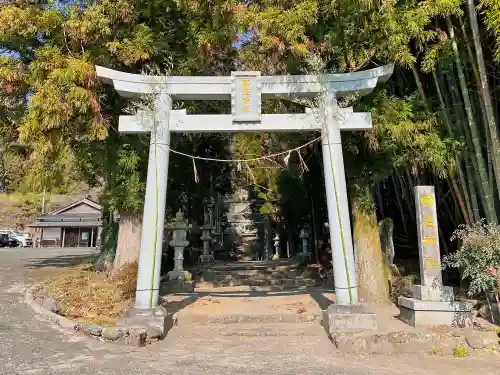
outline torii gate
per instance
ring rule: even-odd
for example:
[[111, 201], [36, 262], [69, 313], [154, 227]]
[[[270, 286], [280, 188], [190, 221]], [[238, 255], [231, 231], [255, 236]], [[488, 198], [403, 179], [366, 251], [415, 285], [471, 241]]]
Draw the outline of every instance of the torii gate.
[[[145, 94], [157, 95], [154, 113], [142, 113], [132, 116], [119, 116], [119, 131], [125, 133], [138, 133], [151, 132], [149, 156], [136, 296], [136, 310], [156, 309], [158, 305], [164, 219], [167, 189], [170, 137], [170, 132], [262, 132], [321, 131], [324, 172], [337, 304], [356, 304], [358, 300], [352, 237], [341, 140], [341, 131], [351, 131], [366, 130], [372, 128], [371, 113], [354, 113], [352, 108], [338, 108], [337, 98], [350, 94], [363, 95], [372, 91], [379, 82], [385, 82], [393, 72], [393, 65], [388, 65], [365, 71], [341, 74], [282, 76], [261, 76], [260, 72], [239, 71], [232, 72], [231, 76], [193, 77], [176, 76], [166, 77], [131, 74], [96, 66], [97, 75], [107, 83], [112, 83], [117, 92], [126, 97], [139, 98]], [[300, 97], [312, 97], [321, 94], [321, 107], [307, 110], [305, 114], [261, 114], [261, 98]], [[231, 100], [232, 115], [189, 115], [183, 110], [178, 111], [172, 110], [172, 100]]]

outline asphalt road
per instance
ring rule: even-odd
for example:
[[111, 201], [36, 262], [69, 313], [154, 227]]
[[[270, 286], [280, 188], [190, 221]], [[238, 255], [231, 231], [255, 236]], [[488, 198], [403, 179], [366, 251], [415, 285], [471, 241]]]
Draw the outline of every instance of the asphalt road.
[[88, 257], [89, 251], [78, 249], [0, 249], [0, 375], [29, 374], [57, 375], [86, 374], [134, 375], [147, 374], [208, 374], [257, 374], [261, 375], [342, 374], [356, 375], [377, 374], [468, 374], [472, 372], [480, 374], [498, 374], [499, 357], [458, 359], [452, 358], [445, 359], [431, 356], [360, 356], [345, 355], [336, 351], [318, 326], [308, 337], [249, 337], [216, 335], [212, 329], [198, 327], [179, 327], [172, 330], [163, 342], [144, 348], [132, 348], [103, 343], [68, 332], [36, 316], [24, 302], [24, 289], [26, 285], [74, 262], [79, 262]]

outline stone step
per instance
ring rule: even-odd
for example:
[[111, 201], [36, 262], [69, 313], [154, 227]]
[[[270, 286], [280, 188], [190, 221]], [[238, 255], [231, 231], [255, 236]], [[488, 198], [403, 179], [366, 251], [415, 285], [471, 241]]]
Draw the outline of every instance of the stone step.
[[198, 283], [194, 291], [196, 293], [207, 293], [215, 295], [219, 293], [227, 294], [228, 293], [244, 293], [265, 292], [278, 293], [283, 292], [288, 293], [293, 292], [312, 293], [312, 292], [316, 293], [320, 291], [326, 293], [332, 292], [332, 288], [329, 289], [324, 287], [323, 285], [311, 287], [305, 286], [292, 287], [276, 286], [251, 286], [247, 285], [229, 286], [215, 286], [211, 283]]
[[237, 271], [233, 271], [227, 272], [223, 271], [207, 272], [201, 273], [203, 274], [194, 277], [201, 282], [232, 280], [253, 279], [271, 280], [276, 279], [301, 278], [305, 278], [300, 275], [298, 270], [282, 271], [271, 271], [249, 270], [241, 270]]
[[197, 324], [202, 325], [217, 325], [250, 324], [319, 324], [320, 318], [320, 312], [305, 312], [300, 314], [294, 313], [251, 313], [245, 314], [241, 313], [221, 314], [213, 314], [191, 313], [182, 312], [175, 315], [176, 324], [181, 326]]
[[250, 276], [263, 275], [278, 276], [285, 275], [289, 275], [289, 277], [294, 277], [299, 274], [299, 269], [276, 270], [260, 269], [256, 269], [248, 270], [244, 269], [242, 270], [215, 270], [211, 272], [215, 275], [226, 275], [243, 276], [247, 277]]
[[205, 266], [201, 266], [200, 271], [226, 271], [249, 270], [265, 270], [270, 271], [277, 270], [298, 269], [301, 265], [297, 262], [293, 262], [289, 260], [276, 260], [274, 261], [252, 261], [230, 262], [213, 263]]
[[244, 277], [246, 276], [232, 275], [220, 275], [210, 279], [205, 279], [205, 277], [200, 277], [199, 281], [204, 281], [208, 282], [212, 281], [215, 282], [228, 281], [235, 280], [233, 281], [254, 280], [259, 280], [276, 281], [290, 279], [295, 279], [300, 280], [305, 279], [309, 279], [309, 278], [302, 276], [277, 275], [259, 275]]
[[[174, 331], [176, 334], [194, 336], [224, 336], [228, 337], [232, 336], [249, 337], [324, 337], [325, 333], [323, 328], [318, 322], [277, 324], [275, 323], [251, 323], [229, 324], [197, 325], [197, 329], [193, 329], [193, 325], [188, 325], [189, 321], [182, 322], [182, 318], [179, 318], [178, 326]], [[189, 331], [182, 332], [187, 329]]]
[[311, 287], [323, 285], [321, 280], [306, 278], [280, 279], [261, 279], [257, 278], [247, 279], [239, 279], [227, 278], [227, 279], [211, 281], [202, 281], [196, 284], [197, 289], [201, 285], [209, 285], [213, 287], [234, 286], [246, 285], [251, 286], [276, 286], [293, 288], [294, 287], [304, 286]]

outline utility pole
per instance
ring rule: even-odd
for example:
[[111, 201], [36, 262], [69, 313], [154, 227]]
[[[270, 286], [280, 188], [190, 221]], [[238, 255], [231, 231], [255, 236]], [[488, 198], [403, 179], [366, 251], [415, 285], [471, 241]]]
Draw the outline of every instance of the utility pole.
[[44, 185], [43, 189], [42, 198], [41, 213], [43, 216], [45, 208], [46, 191], [45, 181], [44, 180]]

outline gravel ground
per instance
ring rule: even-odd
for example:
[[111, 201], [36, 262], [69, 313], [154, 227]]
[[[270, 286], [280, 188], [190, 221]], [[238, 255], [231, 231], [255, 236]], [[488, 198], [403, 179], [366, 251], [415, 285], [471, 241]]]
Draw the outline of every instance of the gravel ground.
[[[163, 342], [144, 348], [131, 348], [106, 344], [65, 331], [34, 315], [24, 302], [24, 289], [26, 285], [71, 264], [83, 261], [92, 252], [80, 249], [0, 249], [0, 374], [41, 374], [45, 375], [96, 374], [124, 375], [185, 374], [263, 374], [283, 375], [318, 374], [347, 374], [351, 375], [382, 374], [439, 374], [452, 373], [456, 375], [473, 373], [488, 374], [498, 374], [499, 357], [493, 354], [484, 357], [459, 359], [428, 356], [359, 356], [347, 355], [337, 352], [322, 331], [320, 325], [311, 325], [306, 335], [293, 335], [294, 330], [301, 330], [303, 326], [287, 324], [282, 328], [288, 330], [290, 335], [255, 336], [227, 335], [217, 334], [222, 327], [199, 326], [174, 328]], [[266, 331], [272, 328], [264, 324], [241, 328]]]

